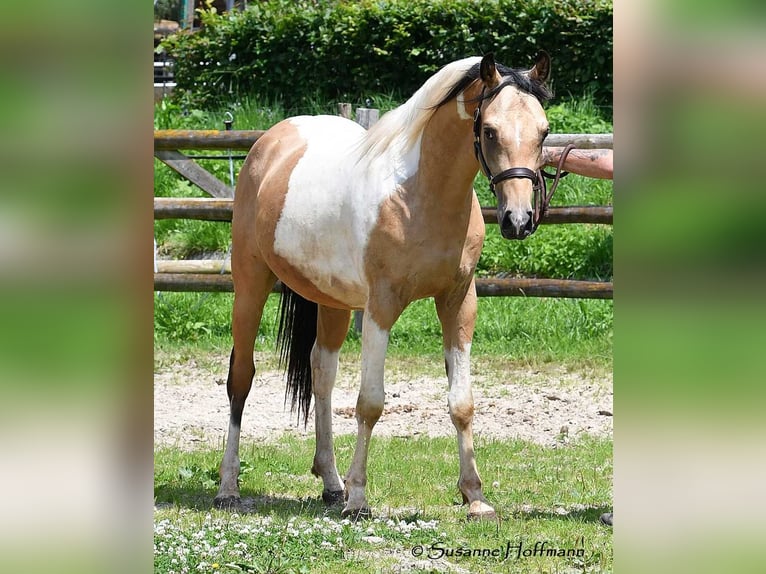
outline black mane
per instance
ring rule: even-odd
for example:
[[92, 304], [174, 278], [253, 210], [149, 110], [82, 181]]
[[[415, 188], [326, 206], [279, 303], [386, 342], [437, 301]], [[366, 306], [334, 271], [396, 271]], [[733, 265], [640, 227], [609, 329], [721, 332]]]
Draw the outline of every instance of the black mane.
[[[506, 86], [512, 85], [527, 93], [532, 94], [541, 104], [552, 98], [552, 93], [547, 86], [529, 78], [525, 70], [509, 68], [501, 64], [496, 64], [497, 70], [503, 79], [499, 85], [483, 94], [485, 100], [493, 97]], [[480, 62], [476, 62], [466, 73], [449, 91], [438, 103], [435, 108], [440, 107], [453, 99], [475, 81], [480, 79]]]

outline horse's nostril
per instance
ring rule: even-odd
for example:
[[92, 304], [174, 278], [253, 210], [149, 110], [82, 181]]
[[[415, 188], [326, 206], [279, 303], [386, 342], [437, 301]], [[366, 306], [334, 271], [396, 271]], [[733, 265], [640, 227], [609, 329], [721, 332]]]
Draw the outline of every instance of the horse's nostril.
[[510, 210], [505, 212], [500, 223], [501, 233], [505, 239], [514, 239], [519, 237], [521, 226]]
[[534, 216], [532, 211], [518, 212], [515, 217], [511, 210], [507, 210], [499, 221], [502, 234], [506, 239], [522, 239], [532, 234], [535, 228]]
[[534, 228], [534, 221], [533, 212], [529, 211], [527, 213], [528, 217], [524, 227], [525, 231], [526, 231], [530, 234], [533, 232]]

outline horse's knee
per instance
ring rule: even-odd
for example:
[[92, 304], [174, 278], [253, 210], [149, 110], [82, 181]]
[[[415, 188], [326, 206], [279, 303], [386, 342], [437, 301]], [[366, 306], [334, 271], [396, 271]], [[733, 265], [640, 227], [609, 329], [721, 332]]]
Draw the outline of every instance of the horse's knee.
[[357, 401], [356, 410], [356, 419], [360, 424], [364, 424], [370, 427], [374, 426], [377, 422], [382, 414], [384, 406], [384, 394], [371, 393], [364, 396], [360, 395]]
[[455, 426], [458, 431], [463, 431], [471, 425], [474, 413], [474, 406], [472, 397], [463, 397], [459, 399], [450, 396], [448, 400], [450, 417], [454, 426]]

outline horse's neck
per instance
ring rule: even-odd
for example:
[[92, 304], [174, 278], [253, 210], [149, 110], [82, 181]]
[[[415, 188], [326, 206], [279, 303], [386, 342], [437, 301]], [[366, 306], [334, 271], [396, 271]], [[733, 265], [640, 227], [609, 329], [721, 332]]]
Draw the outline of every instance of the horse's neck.
[[438, 210], [456, 216], [465, 211], [464, 206], [470, 203], [470, 199], [473, 192], [473, 182], [478, 170], [478, 164], [473, 154], [472, 121], [459, 117], [455, 101], [446, 104], [437, 111], [423, 132], [416, 191], [423, 195], [422, 200]]

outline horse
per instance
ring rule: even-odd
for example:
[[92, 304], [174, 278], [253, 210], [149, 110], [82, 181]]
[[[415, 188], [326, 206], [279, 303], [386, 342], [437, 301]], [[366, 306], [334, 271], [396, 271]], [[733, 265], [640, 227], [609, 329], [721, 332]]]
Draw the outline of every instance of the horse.
[[[536, 229], [545, 201], [540, 192], [543, 141], [550, 130], [542, 104], [552, 96], [547, 84], [551, 63], [548, 53], [539, 52], [531, 69], [512, 69], [496, 62], [492, 54], [466, 58], [447, 64], [428, 79], [406, 103], [384, 115], [370, 130], [337, 116], [296, 116], [279, 122], [264, 133], [249, 150], [237, 182], [233, 209], [231, 266], [235, 293], [232, 320], [233, 344], [226, 386], [230, 409], [228, 435], [220, 468], [220, 487], [213, 503], [220, 508], [239, 504], [239, 445], [242, 414], [255, 371], [253, 349], [266, 299], [279, 278], [282, 285], [278, 339], [280, 358], [287, 363], [286, 399], [307, 425], [313, 394], [317, 445], [311, 472], [323, 481], [322, 499], [329, 505], [345, 502], [341, 516], [366, 516], [371, 513], [366, 496], [368, 450], [373, 429], [384, 409], [384, 363], [391, 328], [410, 301], [433, 297], [442, 330], [450, 418], [456, 430], [459, 461], [458, 487], [470, 518], [495, 519], [495, 511], [485, 498], [475, 459], [472, 428], [474, 410], [470, 372], [470, 352], [478, 306], [474, 274], [483, 243], [485, 225], [472, 182], [481, 168], [497, 198], [497, 220], [506, 239], [525, 239]], [[363, 309], [361, 379], [355, 413], [358, 430], [351, 467], [343, 480], [337, 469], [333, 446], [331, 396], [338, 367], [339, 351], [348, 331], [351, 311]]]

